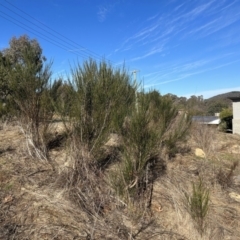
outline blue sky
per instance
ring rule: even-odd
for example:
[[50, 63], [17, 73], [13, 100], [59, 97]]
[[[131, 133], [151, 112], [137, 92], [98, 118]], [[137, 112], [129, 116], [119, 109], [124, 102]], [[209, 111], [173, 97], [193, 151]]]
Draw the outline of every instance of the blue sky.
[[217, 94], [232, 91], [240, 91], [240, 0], [134, 0], [33, 0], [0, 0], [0, 27], [1, 31], [0, 44], [0, 49], [6, 48], [11, 37], [26, 34], [31, 38], [37, 38], [46, 57], [54, 61], [53, 67], [54, 77], [68, 74], [70, 67], [91, 57], [99, 61], [103, 57], [115, 66], [120, 66], [124, 63], [130, 75], [133, 70], [138, 70], [137, 79], [143, 82], [145, 89], [158, 89], [162, 94], [171, 93], [180, 96], [202, 95], [207, 98]]

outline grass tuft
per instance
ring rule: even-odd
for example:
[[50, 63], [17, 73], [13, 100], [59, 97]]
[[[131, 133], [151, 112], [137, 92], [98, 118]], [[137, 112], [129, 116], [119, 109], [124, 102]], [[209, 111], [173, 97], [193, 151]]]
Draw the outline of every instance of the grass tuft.
[[206, 228], [206, 217], [208, 213], [210, 200], [209, 191], [203, 184], [203, 182], [201, 178], [199, 178], [199, 180], [197, 184], [192, 183], [192, 193], [191, 195], [185, 194], [187, 202], [188, 209], [192, 218], [195, 222], [198, 230], [201, 235], [202, 236]]

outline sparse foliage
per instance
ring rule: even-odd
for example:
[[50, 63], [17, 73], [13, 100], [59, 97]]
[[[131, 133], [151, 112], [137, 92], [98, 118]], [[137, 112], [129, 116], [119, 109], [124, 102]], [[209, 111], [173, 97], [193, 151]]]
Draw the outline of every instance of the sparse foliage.
[[50, 91], [50, 95], [55, 112], [59, 115], [59, 117], [65, 118], [70, 117], [71, 112], [75, 103], [74, 100], [76, 93], [72, 85], [66, 81], [61, 80], [63, 79], [57, 79], [59, 80], [55, 80], [52, 85]]
[[214, 115], [216, 113], [220, 113], [223, 109], [228, 107], [228, 104], [223, 100], [219, 100], [221, 99], [209, 102], [209, 104], [207, 110], [208, 115]]
[[232, 129], [232, 125], [233, 113], [232, 108], [224, 108], [220, 113], [220, 117], [221, 121], [220, 126], [222, 131], [230, 130]]
[[214, 128], [205, 124], [202, 124], [196, 123], [194, 124], [193, 124], [191, 132], [192, 132], [192, 136], [197, 145], [197, 147], [201, 148], [204, 152], [206, 157], [207, 157], [214, 153], [215, 149], [215, 145], [214, 142], [216, 138], [216, 133], [217, 129]]
[[198, 230], [202, 236], [205, 230], [206, 226], [206, 218], [208, 213], [210, 200], [209, 191], [204, 185], [202, 179], [200, 178], [198, 183], [196, 184], [192, 183], [192, 193], [191, 195], [185, 194], [188, 208], [191, 216], [196, 223], [197, 225]]
[[239, 162], [238, 161], [234, 161], [230, 167], [230, 170], [227, 172], [222, 170], [222, 168], [220, 168], [218, 173], [217, 176], [217, 180], [218, 182], [222, 187], [223, 188], [231, 187], [233, 180], [233, 174], [236, 168], [239, 164]]
[[74, 98], [74, 105], [71, 114], [72, 117], [74, 130], [79, 138], [79, 141], [86, 145], [90, 152], [93, 152], [106, 141], [110, 133], [118, 130], [122, 125], [127, 112], [131, 110], [134, 100], [134, 90], [131, 84], [130, 78], [124, 69], [114, 69], [104, 61], [98, 65], [95, 61], [91, 60], [84, 63], [82, 68], [79, 64], [76, 69], [72, 71], [73, 87], [76, 91]]
[[17, 39], [15, 37], [10, 40], [10, 47], [4, 50], [3, 51], [3, 55], [10, 63], [10, 67], [7, 68], [8, 72], [7, 80], [8, 88], [10, 89], [11, 101], [15, 104], [19, 120], [20, 120], [22, 129], [30, 141], [32, 146], [31, 148], [38, 150], [44, 154], [41, 156], [46, 158], [47, 153], [46, 144], [46, 140], [49, 122], [52, 117], [52, 111], [49, 104], [50, 100], [49, 91], [48, 91], [51, 74], [50, 67], [51, 69], [51, 63], [44, 65], [45, 57], [42, 56], [42, 50], [39, 44], [36, 40], [30, 40], [27, 36], [23, 36]]
[[0, 53], [0, 101], [6, 102], [7, 98], [8, 94], [9, 96], [10, 90], [8, 81], [9, 79], [9, 71], [11, 67], [11, 64], [9, 60], [6, 56], [5, 57], [1, 51]]
[[[187, 128], [178, 126], [177, 120], [178, 116], [178, 112], [169, 98], [161, 96], [155, 92], [151, 92], [147, 94], [141, 93], [138, 102], [138, 109], [132, 113], [125, 125], [125, 130], [123, 136], [123, 152], [122, 156], [123, 160], [113, 175], [112, 180], [113, 187], [119, 195], [128, 202], [136, 202], [140, 199], [146, 199], [145, 206], [151, 206], [152, 189], [153, 183], [157, 178], [163, 174], [166, 167], [163, 154], [165, 147], [169, 151], [171, 151], [173, 146], [185, 135]], [[191, 123], [184, 118], [181, 120], [185, 122], [186, 126]]]
[[2, 51], [3, 55], [3, 56], [7, 57], [10, 62], [13, 66], [18, 65], [22, 65], [23, 67], [26, 63], [26, 52], [29, 52], [31, 49], [31, 54], [29, 54], [28, 58], [34, 63], [35, 67], [38, 71], [42, 68], [43, 64], [46, 60], [45, 56], [42, 55], [42, 50], [37, 40], [35, 39], [30, 39], [27, 35], [23, 35], [18, 38], [14, 37], [10, 40], [9, 44], [9, 48], [7, 48]]

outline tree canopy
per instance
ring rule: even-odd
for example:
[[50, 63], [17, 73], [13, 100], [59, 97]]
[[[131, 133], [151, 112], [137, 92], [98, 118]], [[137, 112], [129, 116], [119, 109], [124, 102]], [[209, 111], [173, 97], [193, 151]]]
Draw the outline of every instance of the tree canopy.
[[46, 57], [42, 55], [42, 49], [40, 45], [36, 39], [30, 39], [27, 35], [23, 35], [18, 38], [17, 37], [13, 37], [9, 42], [9, 48], [7, 48], [3, 49], [2, 54], [4, 57], [8, 58], [12, 65], [20, 64], [21, 65], [25, 65], [26, 63], [26, 53], [29, 53], [31, 50], [31, 54], [28, 54], [28, 57], [32, 56], [30, 60], [38, 67], [38, 69], [42, 68], [43, 64], [46, 60]]
[[[40, 45], [36, 39], [30, 39], [27, 35], [23, 35], [18, 38], [14, 36], [9, 42], [9, 47], [4, 49], [0, 53], [0, 91], [1, 97], [4, 101], [7, 96], [14, 91], [16, 91], [16, 86], [25, 88], [26, 83], [24, 84], [25, 79], [29, 84], [30, 80], [30, 74], [32, 79], [35, 83], [35, 87], [38, 88], [40, 87], [36, 85], [42, 85], [39, 80], [39, 73], [42, 71], [44, 62], [46, 61], [46, 57], [42, 55], [42, 49]], [[26, 74], [28, 75], [27, 80], [26, 79]], [[38, 75], [38, 79], [36, 78]]]

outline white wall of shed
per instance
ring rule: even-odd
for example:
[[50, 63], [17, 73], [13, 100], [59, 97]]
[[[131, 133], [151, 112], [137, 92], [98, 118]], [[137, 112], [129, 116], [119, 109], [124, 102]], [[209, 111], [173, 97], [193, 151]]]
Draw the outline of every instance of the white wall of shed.
[[240, 134], [240, 119], [233, 119], [232, 122], [233, 120], [232, 124], [233, 122], [233, 134]]
[[240, 121], [240, 101], [236, 102], [233, 102], [233, 119], [239, 119]]

